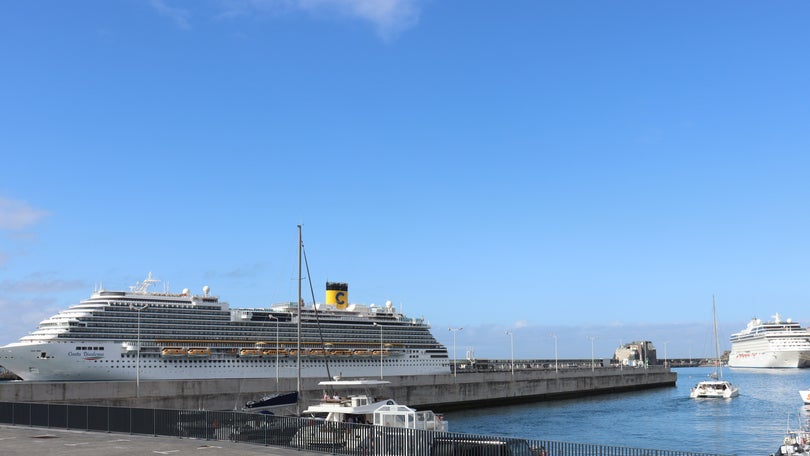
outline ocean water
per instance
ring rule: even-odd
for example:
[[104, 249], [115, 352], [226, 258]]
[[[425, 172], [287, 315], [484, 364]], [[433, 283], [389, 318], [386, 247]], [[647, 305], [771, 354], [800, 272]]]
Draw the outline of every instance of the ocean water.
[[679, 374], [676, 386], [643, 391], [445, 413], [451, 431], [469, 433], [642, 448], [715, 453], [731, 455], [769, 455], [776, 451], [788, 426], [795, 427], [807, 421], [810, 408], [803, 405], [798, 390], [810, 388], [810, 369], [724, 369], [724, 378], [739, 386], [741, 396], [731, 399], [690, 399], [690, 388], [713, 372], [713, 368], [682, 368], [674, 370]]

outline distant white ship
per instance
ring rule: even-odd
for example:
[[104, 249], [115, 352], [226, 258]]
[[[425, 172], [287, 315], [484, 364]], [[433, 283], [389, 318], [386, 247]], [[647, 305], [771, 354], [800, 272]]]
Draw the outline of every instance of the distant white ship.
[[757, 318], [752, 319], [742, 331], [731, 335], [731, 350], [728, 363], [730, 367], [780, 368], [801, 368], [810, 367], [810, 330], [803, 328], [800, 324], [789, 319], [783, 321], [777, 312], [772, 322], [763, 322]]
[[[349, 304], [346, 283], [327, 283], [326, 303], [310, 306], [283, 303], [266, 308], [234, 309], [211, 294], [206, 285], [202, 295], [192, 295], [187, 289], [180, 293], [154, 292], [149, 289], [157, 282], [150, 274], [148, 278], [127, 291], [95, 290], [89, 298], [41, 322], [36, 330], [18, 341], [0, 348], [0, 365], [25, 380], [46, 381], [84, 380], [133, 380], [296, 377], [300, 358], [300, 376], [326, 378], [330, 376], [374, 377], [380, 375], [410, 375], [449, 374], [450, 366], [447, 349], [435, 339], [423, 318], [406, 318], [389, 301], [383, 306]], [[299, 320], [301, 330], [300, 355], [298, 349]]]

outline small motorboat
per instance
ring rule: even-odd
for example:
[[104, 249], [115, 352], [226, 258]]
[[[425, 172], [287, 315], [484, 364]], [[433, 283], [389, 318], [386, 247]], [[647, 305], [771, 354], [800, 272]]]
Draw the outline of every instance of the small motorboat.
[[275, 408], [288, 406], [297, 404], [298, 398], [298, 392], [289, 392], [287, 393], [278, 393], [266, 395], [256, 400], [247, 401], [242, 411], [258, 413], [265, 413]]

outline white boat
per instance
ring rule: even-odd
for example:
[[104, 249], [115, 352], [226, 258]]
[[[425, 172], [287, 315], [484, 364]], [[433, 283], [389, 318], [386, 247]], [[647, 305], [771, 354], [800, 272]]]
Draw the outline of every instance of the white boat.
[[310, 406], [301, 415], [320, 416], [327, 422], [351, 422], [363, 424], [372, 424], [380, 426], [447, 432], [448, 424], [442, 417], [431, 411], [418, 411], [398, 403], [392, 399], [376, 399], [368, 390], [372, 387], [388, 385], [389, 381], [361, 379], [357, 380], [336, 380], [319, 382], [319, 385], [327, 387], [331, 390], [339, 388], [365, 389], [365, 393], [346, 396], [333, 395], [326, 391], [318, 403]]
[[[424, 318], [408, 318], [389, 302], [381, 306], [348, 303], [347, 284], [328, 282], [325, 303], [298, 306], [289, 302], [262, 308], [231, 308], [211, 293], [206, 285], [201, 295], [191, 294], [187, 289], [180, 293], [151, 290], [158, 281], [150, 275], [127, 291], [94, 290], [90, 297], [42, 321], [36, 330], [13, 343], [0, 347], [0, 365], [27, 381], [90, 381], [243, 378], [298, 377], [317, 378], [331, 378], [332, 373], [349, 372], [358, 377], [372, 377], [382, 374], [396, 376], [450, 374], [450, 364], [446, 347], [436, 340]], [[317, 347], [322, 356], [307, 356], [305, 348], [330, 345], [342, 349], [334, 353]], [[376, 358], [349, 355], [352, 353], [376, 353]]]
[[707, 380], [699, 382], [695, 387], [691, 388], [690, 398], [722, 398], [726, 399], [738, 396], [739, 392], [738, 387], [725, 380]]
[[[318, 384], [327, 388], [318, 403], [310, 406], [302, 412], [302, 416], [310, 416], [319, 420], [311, 425], [303, 428], [293, 437], [291, 443], [299, 448], [329, 450], [340, 449], [376, 448], [375, 454], [411, 454], [402, 446], [408, 444], [409, 440], [402, 438], [404, 434], [396, 430], [408, 429], [447, 432], [448, 424], [441, 416], [431, 411], [419, 411], [390, 399], [377, 399], [369, 392], [370, 388], [390, 384], [386, 380], [335, 380], [322, 382]], [[336, 388], [363, 389], [365, 393], [342, 396], [333, 392]]]
[[715, 355], [715, 371], [710, 380], [701, 381], [690, 390], [690, 398], [721, 398], [726, 399], [738, 396], [739, 392], [739, 388], [728, 381], [722, 379], [722, 366], [719, 353], [719, 343], [716, 314], [716, 308], [713, 296], [713, 315], [714, 325]]
[[801, 397], [804, 404], [809, 405], [810, 405], [810, 390], [800, 390], [799, 393]]
[[810, 429], [808, 429], [807, 425], [799, 426], [797, 430], [790, 427], [790, 416], [788, 419], [788, 427], [780, 445], [776, 452], [772, 453], [771, 456], [802, 455], [807, 455], [810, 451]]
[[777, 312], [768, 323], [756, 318], [752, 319], [742, 331], [730, 335], [731, 345], [728, 364], [731, 367], [770, 368], [803, 368], [810, 367], [810, 330], [789, 319], [783, 320]]

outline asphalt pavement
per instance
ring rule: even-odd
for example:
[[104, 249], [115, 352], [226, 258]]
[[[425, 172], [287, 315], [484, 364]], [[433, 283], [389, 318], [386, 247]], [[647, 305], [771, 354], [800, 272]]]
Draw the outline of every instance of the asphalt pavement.
[[283, 448], [226, 441], [204, 440], [174, 437], [123, 434], [44, 428], [0, 425], [0, 454], [4, 456], [97, 456], [156, 455], [185, 456], [189, 455], [202, 456], [323, 456], [323, 453], [316, 453], [287, 448]]

